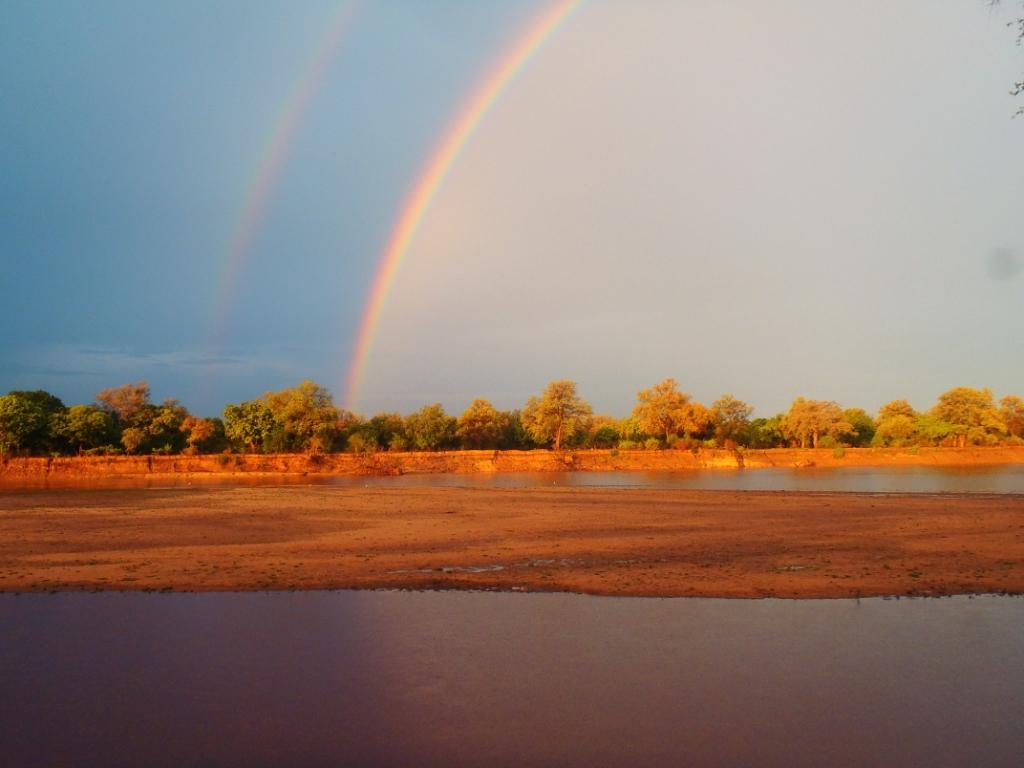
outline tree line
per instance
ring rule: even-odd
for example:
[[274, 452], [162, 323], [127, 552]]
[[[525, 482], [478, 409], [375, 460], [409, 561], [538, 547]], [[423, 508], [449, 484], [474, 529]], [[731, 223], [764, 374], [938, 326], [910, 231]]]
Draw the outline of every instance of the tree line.
[[384, 412], [365, 418], [335, 406], [327, 389], [311, 381], [225, 407], [220, 418], [195, 417], [175, 398], [152, 403], [150, 389], [144, 380], [100, 391], [93, 403], [68, 406], [47, 391], [12, 391], [0, 397], [0, 455], [248, 453], [422, 451], [469, 449], [512, 450], [584, 448], [613, 449], [826, 447], [1024, 445], [1024, 399], [1010, 394], [996, 401], [991, 390], [959, 387], [945, 391], [928, 411], [917, 411], [907, 400], [891, 400], [874, 417], [862, 408], [843, 408], [838, 402], [796, 398], [787, 412], [753, 419], [753, 407], [727, 393], [708, 405], [697, 402], [671, 378], [639, 392], [633, 412], [625, 418], [595, 414], [570, 380], [554, 381], [519, 409], [503, 411], [479, 398], [456, 418], [436, 402], [407, 415]]

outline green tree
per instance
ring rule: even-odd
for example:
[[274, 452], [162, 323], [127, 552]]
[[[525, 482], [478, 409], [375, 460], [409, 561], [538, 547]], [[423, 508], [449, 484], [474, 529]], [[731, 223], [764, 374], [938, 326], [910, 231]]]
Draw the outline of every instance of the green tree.
[[594, 417], [590, 420], [586, 440], [587, 445], [594, 448], [612, 448], [618, 445], [621, 438], [618, 427], [619, 419], [608, 415], [600, 415]]
[[323, 449], [331, 445], [340, 427], [340, 416], [327, 389], [309, 380], [303, 380], [298, 386], [274, 392], [267, 392], [263, 399], [273, 415], [275, 423], [280, 429], [279, 441], [283, 450]]
[[346, 443], [347, 450], [354, 453], [368, 454], [377, 451], [379, 446], [372, 434], [368, 431], [364, 429], [356, 429], [349, 434]]
[[142, 448], [150, 451], [154, 450], [171, 453], [181, 452], [185, 445], [185, 436], [182, 430], [182, 425], [189, 416], [188, 410], [175, 399], [167, 398], [159, 405], [147, 405], [134, 418], [135, 423], [146, 435]]
[[528, 434], [540, 444], [548, 444], [553, 442], [554, 450], [561, 450], [562, 442], [570, 440], [584, 427], [592, 412], [591, 406], [578, 396], [575, 382], [568, 380], [558, 380], [549, 383], [540, 397], [530, 397], [521, 414], [522, 422]]
[[726, 394], [713, 402], [711, 407], [716, 439], [723, 445], [727, 439], [739, 443], [743, 443], [747, 437], [753, 408], [746, 403], [734, 397], [730, 394]]
[[121, 442], [127, 454], [131, 454], [136, 452], [142, 445], [146, 438], [146, 434], [144, 430], [136, 427], [129, 427], [121, 431]]
[[920, 417], [913, 417], [903, 414], [897, 413], [879, 421], [872, 439], [872, 444], [876, 446], [904, 446], [912, 443], [918, 434]]
[[759, 418], [751, 421], [748, 432], [747, 445], [752, 448], [765, 449], [779, 447], [785, 445], [786, 439], [783, 432], [784, 414], [778, 414], [769, 418]]
[[966, 387], [957, 387], [941, 394], [930, 414], [950, 424], [958, 447], [964, 447], [969, 443], [982, 443], [993, 442], [1006, 435], [1006, 427], [994, 403], [991, 390], [987, 388], [977, 389]]
[[621, 441], [626, 441], [629, 443], [639, 443], [644, 441], [649, 435], [642, 427], [640, 421], [633, 416], [618, 420], [617, 427]]
[[505, 450], [528, 450], [535, 447], [533, 439], [524, 426], [519, 409], [499, 412], [501, 424], [501, 434], [498, 448]]
[[0, 396], [0, 454], [5, 455], [19, 450], [25, 447], [34, 431], [40, 427], [39, 423], [33, 410], [27, 403], [11, 394]]
[[405, 431], [412, 446], [419, 450], [432, 451], [451, 447], [455, 440], [457, 423], [456, 419], [448, 415], [439, 402], [425, 407], [405, 418]]
[[114, 416], [110, 413], [91, 405], [75, 405], [70, 407], [60, 424], [59, 430], [61, 435], [80, 452], [86, 449], [117, 443], [117, 431]]
[[875, 422], [865, 410], [860, 408], [849, 408], [844, 411], [844, 417], [851, 426], [851, 430], [840, 435], [840, 441], [855, 447], [864, 447], [870, 445], [874, 437], [876, 429]]
[[851, 430], [852, 426], [845, 418], [842, 408], [835, 401], [819, 401], [796, 397], [782, 425], [784, 434], [790, 439], [799, 442], [801, 448], [806, 448], [809, 439], [814, 448], [818, 447], [821, 436], [829, 435], [835, 438], [840, 434]]
[[504, 429], [504, 425], [501, 413], [496, 410], [490, 402], [484, 399], [475, 399], [467, 409], [460, 415], [458, 419], [456, 432], [463, 446], [473, 449], [495, 448], [500, 445]]
[[273, 414], [265, 402], [257, 399], [236, 404], [228, 404], [223, 411], [225, 433], [229, 440], [253, 452], [265, 450], [276, 424]]
[[0, 399], [0, 452], [22, 451], [35, 454], [46, 453], [56, 450], [60, 445], [61, 439], [59, 435], [60, 420], [66, 410], [60, 399], [45, 391], [11, 391]]
[[409, 440], [406, 431], [405, 420], [400, 414], [383, 412], [375, 415], [366, 423], [368, 436], [381, 448], [392, 450], [403, 450], [408, 448]]
[[889, 402], [880, 409], [875, 428], [875, 433], [872, 438], [872, 445], [879, 446], [903, 446], [913, 443], [917, 436], [920, 416], [910, 403], [904, 399], [898, 399]]
[[954, 431], [953, 425], [932, 414], [920, 414], [915, 421], [913, 435], [917, 441], [930, 444], [942, 444]]

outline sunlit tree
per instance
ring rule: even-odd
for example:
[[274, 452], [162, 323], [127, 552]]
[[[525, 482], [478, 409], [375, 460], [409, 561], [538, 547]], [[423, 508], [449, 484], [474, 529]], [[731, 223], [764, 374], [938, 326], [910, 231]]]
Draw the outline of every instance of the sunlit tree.
[[72, 446], [80, 452], [86, 449], [111, 444], [117, 442], [115, 418], [111, 413], [90, 405], [75, 405], [70, 407], [61, 421], [59, 429], [60, 433], [68, 442]]
[[902, 414], [896, 414], [879, 421], [872, 439], [872, 444], [876, 446], [903, 446], [912, 443], [917, 435], [919, 429], [920, 417], [912, 417]]
[[142, 445], [146, 438], [146, 433], [142, 429], [134, 427], [128, 427], [121, 432], [121, 441], [126, 453], [131, 454], [136, 452]]
[[496, 410], [490, 402], [484, 399], [475, 399], [469, 407], [459, 416], [457, 426], [457, 434], [463, 446], [474, 449], [495, 448], [500, 444], [504, 427], [502, 415]]
[[589, 420], [589, 424], [586, 436], [586, 445], [595, 448], [611, 448], [616, 446], [621, 438], [618, 427], [619, 419], [609, 415], [598, 415]]
[[935, 445], [941, 444], [948, 439], [950, 435], [955, 434], [953, 425], [945, 421], [932, 413], [919, 414], [915, 422], [913, 436], [916, 442]]
[[752, 407], [730, 394], [726, 394], [712, 403], [711, 408], [715, 430], [715, 437], [721, 444], [728, 439], [738, 443], [744, 441], [753, 411]]
[[875, 427], [875, 431], [872, 440], [872, 445], [879, 446], [902, 446], [912, 443], [917, 435], [920, 416], [910, 403], [904, 399], [898, 399], [889, 402], [881, 407]]
[[189, 416], [188, 410], [175, 399], [167, 398], [159, 405], [147, 405], [134, 419], [135, 424], [146, 433], [144, 448], [170, 452], [180, 452], [185, 446], [185, 436], [181, 428], [184, 422]]
[[114, 414], [122, 425], [135, 425], [136, 418], [150, 404], [150, 387], [144, 380], [102, 390], [96, 396], [96, 401], [102, 409]]
[[676, 379], [668, 378], [648, 389], [642, 390], [637, 395], [638, 402], [633, 411], [633, 416], [645, 432], [653, 436], [659, 436], [667, 441], [673, 435], [702, 433], [709, 428], [713, 420], [713, 413], [702, 404], [692, 401], [690, 395], [679, 390]]
[[264, 450], [275, 428], [274, 416], [267, 404], [260, 400], [251, 400], [236, 404], [228, 404], [223, 411], [225, 433], [228, 439], [253, 452]]
[[1000, 401], [1000, 414], [1009, 435], [1015, 438], [1020, 438], [1024, 437], [1024, 399], [1018, 396], [1012, 395], [1004, 396]]
[[436, 403], [424, 407], [405, 418], [405, 431], [412, 446], [418, 450], [431, 451], [444, 449], [452, 446], [456, 436], [456, 419], [448, 415], [440, 403]]
[[309, 380], [303, 380], [299, 385], [275, 392], [267, 392], [263, 398], [273, 416], [277, 430], [278, 447], [284, 450], [325, 449], [331, 445], [340, 428], [340, 416], [328, 390], [324, 387]]
[[784, 420], [782, 427], [783, 432], [789, 439], [799, 442], [801, 448], [806, 448], [809, 440], [814, 448], [818, 447], [820, 438], [824, 435], [835, 437], [852, 429], [852, 425], [845, 419], [844, 413], [839, 404], [833, 401], [825, 401], [809, 400], [799, 396], [794, 401]]
[[213, 436], [215, 429], [213, 422], [207, 419], [189, 415], [183, 420], [180, 429], [186, 436], [188, 448], [191, 453], [199, 453], [199, 445]]
[[897, 416], [905, 416], [911, 419], [916, 418], [918, 414], [911, 404], [905, 398], [891, 401], [883, 406], [879, 411], [878, 421], [881, 422], [887, 419]]
[[60, 420], [66, 410], [60, 399], [43, 390], [33, 391], [12, 391], [0, 398], [0, 452], [23, 451], [29, 453], [45, 453], [58, 449], [61, 439], [59, 434]]
[[554, 450], [560, 450], [563, 442], [571, 439], [586, 426], [586, 421], [592, 412], [590, 405], [578, 396], [575, 382], [568, 380], [558, 380], [549, 383], [540, 397], [531, 397], [522, 411], [521, 416], [522, 422], [527, 431], [538, 443], [545, 444], [553, 443]]
[[1006, 428], [999, 411], [994, 404], [992, 392], [989, 388], [976, 389], [967, 387], [958, 387], [945, 392], [939, 396], [937, 404], [933, 408], [930, 414], [952, 425], [952, 432], [958, 447], [963, 447], [970, 443], [980, 443], [993, 442], [1006, 435]]

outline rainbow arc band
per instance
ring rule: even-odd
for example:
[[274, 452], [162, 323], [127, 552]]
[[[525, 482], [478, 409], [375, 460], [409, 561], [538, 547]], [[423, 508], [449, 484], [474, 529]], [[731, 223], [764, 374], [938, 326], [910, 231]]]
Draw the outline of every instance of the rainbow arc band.
[[348, 409], [354, 409], [372, 345], [385, 300], [419, 227], [450, 170], [482, 121], [508, 87], [543, 45], [586, 0], [557, 0], [547, 6], [515, 41], [471, 94], [442, 135], [407, 195], [385, 245], [365, 308], [350, 361], [345, 401]]
[[286, 167], [289, 156], [313, 101], [322, 88], [333, 63], [347, 40], [361, 2], [343, 2], [330, 21], [300, 77], [292, 88], [254, 172], [232, 235], [227, 258], [220, 277], [218, 294], [210, 324], [210, 333], [207, 348], [219, 350], [222, 345], [226, 318], [233, 302], [238, 280], [267, 212], [269, 201]]

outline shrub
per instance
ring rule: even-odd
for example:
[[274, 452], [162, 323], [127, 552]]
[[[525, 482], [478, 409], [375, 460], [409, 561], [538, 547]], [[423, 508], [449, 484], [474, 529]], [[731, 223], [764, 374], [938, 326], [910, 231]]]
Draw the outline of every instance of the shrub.
[[841, 445], [837, 445], [833, 450], [833, 456], [840, 459], [844, 457], [846, 451], [845, 446]]
[[613, 458], [618, 457], [619, 455], [619, 450], [617, 449], [611, 449], [609, 453], [609, 455]]
[[600, 448], [611, 447], [615, 445], [619, 438], [619, 431], [610, 425], [605, 425], [597, 429], [591, 438], [590, 443], [593, 447]]
[[355, 432], [348, 437], [347, 444], [349, 451], [356, 453], [372, 453], [377, 449], [377, 445], [376, 441], [373, 437], [361, 432]]
[[618, 447], [621, 450], [632, 450], [636, 449], [638, 445], [635, 441], [626, 439], [628, 440], [620, 440]]
[[657, 450], [661, 449], [662, 445], [660, 441], [656, 438], [651, 437], [644, 441], [643, 446], [646, 450]]
[[218, 455], [217, 460], [217, 464], [222, 467], [226, 466], [230, 460], [230, 456], [225, 453]]
[[826, 435], [821, 437], [819, 441], [818, 446], [822, 448], [836, 448], [839, 444], [835, 437], [831, 435]]

